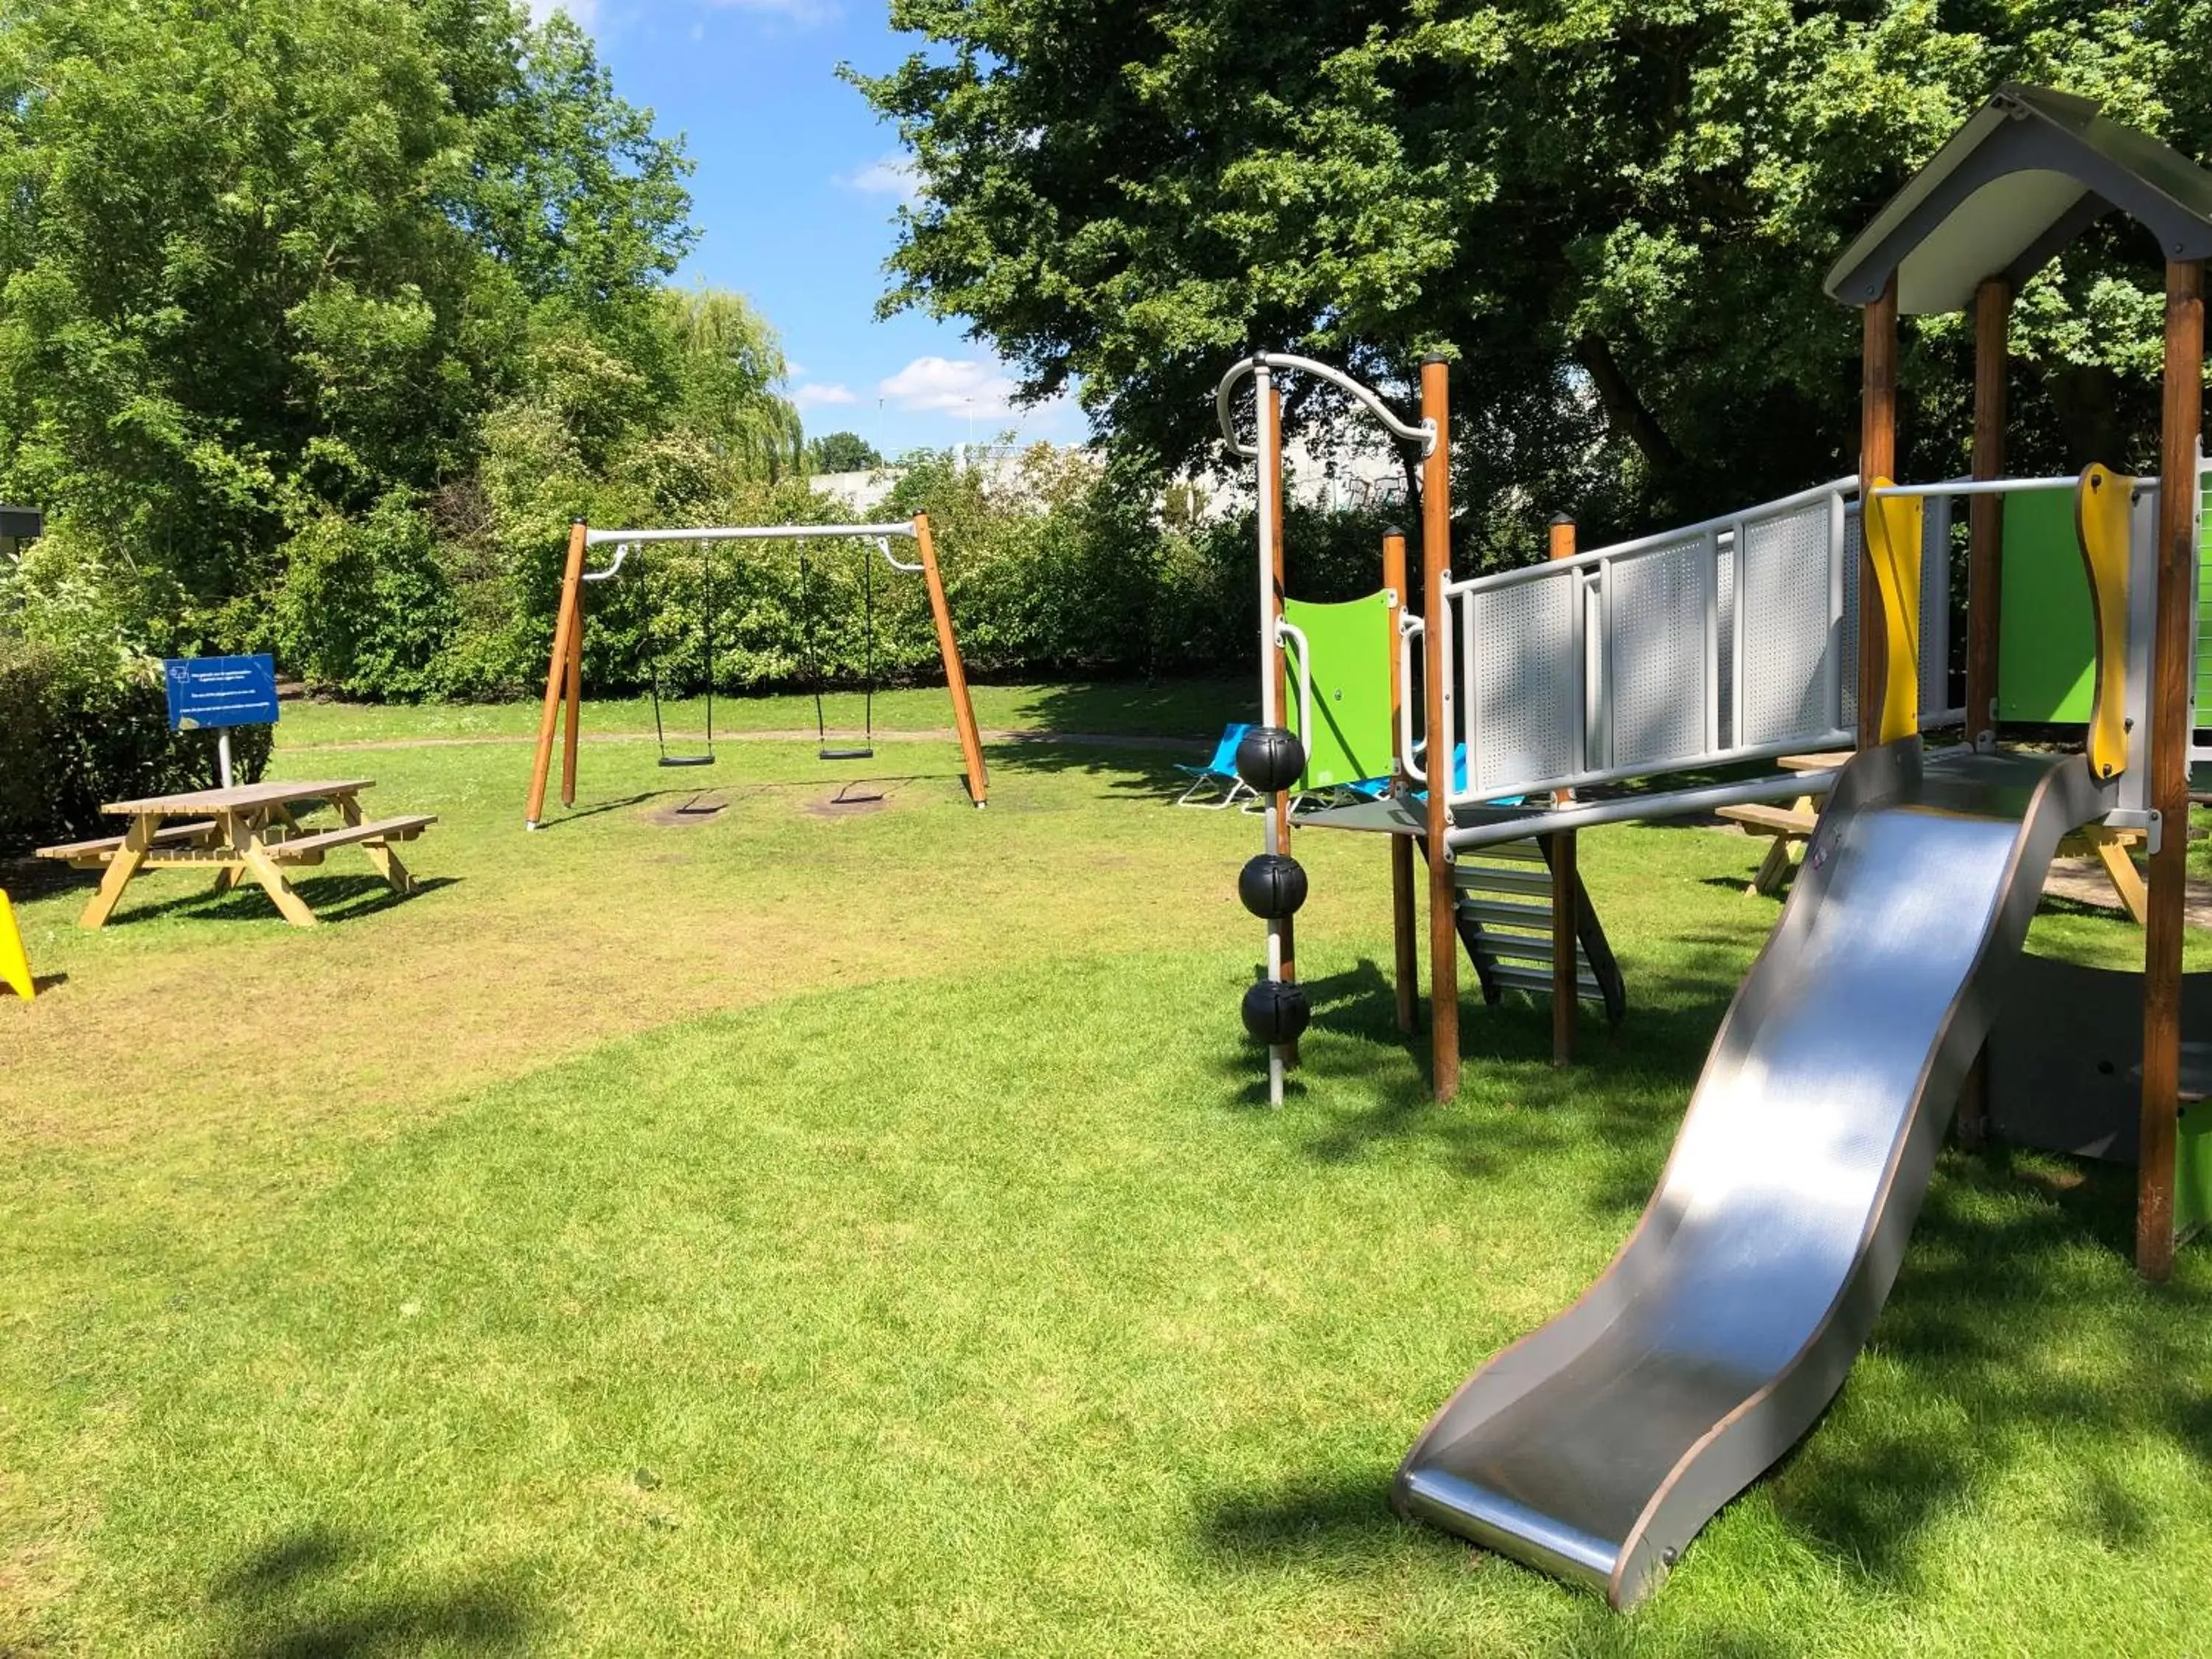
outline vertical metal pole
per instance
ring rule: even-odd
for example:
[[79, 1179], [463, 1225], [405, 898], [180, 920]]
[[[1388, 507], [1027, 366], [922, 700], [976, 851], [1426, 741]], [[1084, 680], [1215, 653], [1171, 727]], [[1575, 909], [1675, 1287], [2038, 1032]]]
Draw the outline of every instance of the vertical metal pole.
[[[1262, 360], [1255, 369], [1258, 466], [1257, 520], [1261, 724], [1278, 726], [1283, 723], [1283, 694], [1280, 642], [1277, 629], [1275, 555], [1280, 507], [1279, 408], [1269, 369]], [[1267, 922], [1266, 968], [1270, 980], [1281, 978], [1285, 955], [1282, 922], [1273, 918]], [[1271, 1106], [1282, 1103], [1285, 1055], [1282, 1044], [1270, 1045], [1268, 1057], [1268, 1097]], [[1274, 851], [1279, 844], [1281, 797], [1272, 795], [1263, 798], [1263, 850]]]
[[217, 747], [218, 771], [221, 787], [228, 790], [233, 787], [233, 757], [230, 730], [227, 728], [219, 728]]
[[2136, 1266], [2142, 1277], [2164, 1281], [2172, 1272], [2180, 1048], [2180, 994], [2187, 839], [2190, 682], [2197, 622], [2192, 610], [2199, 490], [2196, 459], [2201, 428], [2203, 355], [2203, 264], [2172, 260], [2167, 264], [2160, 485], [2149, 751], [2151, 805], [2159, 816], [2159, 842], [2149, 860], [2145, 969], [2145, 1028], [2139, 1142]]
[[[1413, 840], [1409, 836], [1394, 834], [1388, 837], [1390, 849], [1397, 1027], [1402, 1032], [1413, 1032], [1418, 1018], [1419, 975]], [[1400, 621], [1408, 601], [1406, 540], [1402, 531], [1391, 527], [1383, 535], [1383, 582], [1391, 599], [1386, 617], [1389, 633], [1389, 709], [1394, 751], [1393, 778], [1394, 793], [1407, 781], [1406, 757], [1399, 749], [1402, 703], [1401, 659], [1406, 647]]]
[[1862, 548], [1858, 605], [1857, 742], [1862, 748], [1879, 743], [1887, 668], [1884, 625], [1878, 585], [1871, 566], [1871, 537], [1865, 532], [1865, 519], [1873, 506], [1866, 492], [1875, 477], [1893, 477], [1896, 465], [1896, 365], [1898, 338], [1897, 278], [1893, 270], [1879, 296], [1863, 309], [1862, 434], [1858, 471], [1862, 493]]
[[[1997, 724], [2003, 499], [1988, 494], [1970, 498], [1965, 703], [1966, 739], [1978, 748], [1994, 741]], [[1993, 276], [1981, 283], [1976, 291], [1973, 311], [1975, 340], [1972, 476], [1976, 480], [2001, 478], [2004, 469], [2008, 362], [2008, 341], [2011, 294], [2007, 282]], [[1987, 1138], [1987, 1045], [1978, 1053], [1964, 1080], [1954, 1121], [1957, 1138], [1965, 1146], [1979, 1146]]]
[[1423, 466], [1423, 550], [1427, 649], [1425, 690], [1431, 1002], [1431, 1079], [1434, 1098], [1445, 1102], [1455, 1097], [1459, 1080], [1458, 956], [1453, 856], [1447, 837], [1453, 823], [1449, 800], [1455, 781], [1455, 730], [1453, 718], [1453, 627], [1446, 585], [1450, 576], [1450, 519], [1448, 366], [1443, 356], [1432, 356], [1423, 361], [1420, 377], [1422, 415], [1433, 423], [1434, 447]]
[[[1278, 708], [1286, 726], [1289, 705], [1286, 662], [1277, 625], [1281, 618], [1285, 592], [1285, 516], [1282, 495], [1282, 397], [1279, 386], [1270, 384], [1266, 393], [1270, 404], [1267, 429], [1271, 450], [1274, 493], [1270, 560], [1272, 576], [1268, 596], [1271, 637], [1275, 641], [1272, 671]], [[1290, 855], [1291, 793], [1287, 791], [1278, 792], [1274, 799], [1273, 851], [1285, 856]], [[1296, 980], [1296, 917], [1285, 916], [1279, 921], [1280, 963], [1275, 976], [1287, 983]], [[1285, 1067], [1295, 1067], [1299, 1059], [1296, 1040], [1283, 1046]], [[1302, 742], [1311, 742], [1312, 733], [1302, 732]]]
[[[1553, 1040], [1554, 1066], [1565, 1066], [1573, 1062], [1579, 1000], [1577, 941], [1579, 923], [1577, 836], [1571, 830], [1549, 836], [1552, 889]], [[1547, 554], [1553, 562], [1573, 557], [1577, 550], [1577, 530], [1572, 518], [1561, 514], [1550, 522]], [[1556, 803], [1564, 805], [1573, 800], [1571, 789], [1556, 792]], [[1578, 605], [1582, 601], [1578, 586], [1571, 597]]]

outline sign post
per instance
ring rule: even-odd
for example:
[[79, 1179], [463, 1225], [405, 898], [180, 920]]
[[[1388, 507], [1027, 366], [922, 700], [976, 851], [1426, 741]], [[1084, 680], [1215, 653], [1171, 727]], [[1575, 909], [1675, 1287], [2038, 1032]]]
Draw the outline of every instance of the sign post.
[[211, 729], [217, 731], [220, 782], [225, 789], [233, 787], [233, 763], [228, 728], [243, 725], [274, 725], [279, 717], [273, 657], [258, 655], [165, 660], [164, 673], [169, 720], [173, 731]]

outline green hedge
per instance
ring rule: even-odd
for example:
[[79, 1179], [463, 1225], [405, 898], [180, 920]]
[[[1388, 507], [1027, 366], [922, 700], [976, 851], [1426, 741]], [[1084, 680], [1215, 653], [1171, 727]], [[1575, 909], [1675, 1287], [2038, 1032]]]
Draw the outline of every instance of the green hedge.
[[[210, 787], [216, 781], [215, 736], [210, 732], [174, 733], [167, 726], [166, 697], [150, 665], [105, 678], [87, 672], [50, 647], [0, 634], [0, 851], [19, 852], [39, 845], [116, 833], [120, 826], [99, 811], [103, 801]], [[271, 728], [250, 726], [233, 732], [234, 774], [239, 781], [258, 781], [270, 750]]]

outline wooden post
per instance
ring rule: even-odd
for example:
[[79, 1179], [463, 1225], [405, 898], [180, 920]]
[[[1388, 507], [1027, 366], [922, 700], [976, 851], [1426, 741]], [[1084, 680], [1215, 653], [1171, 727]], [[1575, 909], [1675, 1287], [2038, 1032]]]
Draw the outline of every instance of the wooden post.
[[[1553, 1041], [1554, 1066], [1565, 1066], [1573, 1062], [1579, 1000], [1577, 963], [1578, 913], [1577, 849], [1576, 833], [1568, 830], [1549, 836], [1553, 907]], [[1561, 514], [1550, 522], [1547, 555], [1553, 562], [1573, 557], [1577, 550], [1576, 526], [1571, 518]], [[1561, 805], [1571, 800], [1572, 791], [1560, 791], [1557, 798]]]
[[[1391, 870], [1397, 1028], [1402, 1032], [1413, 1032], [1418, 1019], [1419, 975], [1413, 842], [1410, 836], [1389, 836]], [[1399, 746], [1402, 724], [1402, 658], [1405, 647], [1399, 620], [1408, 601], [1406, 540], [1402, 531], [1391, 527], [1383, 535], [1383, 582], [1392, 598], [1386, 621], [1389, 630], [1389, 707], [1394, 758], [1392, 780], [1394, 790], [1406, 781], [1405, 757]]]
[[567, 680], [568, 653], [580, 599], [581, 577], [586, 543], [587, 525], [581, 519], [573, 521], [550, 659], [549, 672], [526, 815], [526, 829], [534, 830], [541, 820], [550, 767], [553, 741]]
[[2150, 799], [2160, 821], [2159, 846], [2150, 857], [2144, 983], [2144, 1048], [2140, 1123], [2136, 1266], [2143, 1278], [2163, 1281], [2172, 1273], [2180, 1046], [2180, 994], [2189, 799], [2187, 763], [2190, 686], [2197, 623], [2194, 613], [2196, 521], [2199, 512], [2196, 451], [2201, 430], [2203, 354], [2203, 264], [2194, 260], [2167, 263], [2160, 487], [2149, 744]]
[[1875, 477], [1893, 477], [1896, 465], [1896, 366], [1898, 343], [1898, 294], [1896, 273], [1893, 271], [1878, 297], [1865, 307], [1863, 319], [1862, 436], [1859, 465], [1863, 527], [1858, 604], [1857, 742], [1862, 748], [1878, 744], [1886, 677], [1885, 627], [1863, 520], [1872, 504], [1865, 493]]
[[[1966, 665], [1966, 738], [1978, 746], [1982, 737], [1994, 738], [1997, 727], [2003, 497], [1980, 495], [1971, 498]], [[1991, 276], [1979, 283], [1974, 299], [1974, 387], [1971, 476], [1977, 480], [2001, 478], [2004, 471], [2008, 370], [2008, 326], [2012, 295], [2003, 279]], [[1957, 1139], [1966, 1147], [1979, 1147], [1987, 1139], [1987, 1045], [1978, 1051], [1963, 1082], [1954, 1121]]]
[[968, 788], [975, 806], [982, 808], [988, 800], [988, 778], [975, 718], [934, 548], [931, 526], [926, 513], [916, 513], [913, 520], [915, 537], [921, 556], [927, 592], [963, 757]]
[[566, 712], [564, 723], [561, 799], [564, 807], [574, 807], [575, 798], [580, 725], [581, 667], [586, 617], [585, 592], [580, 580], [574, 596], [566, 675]]
[[1451, 574], [1448, 366], [1443, 357], [1432, 356], [1423, 361], [1420, 380], [1422, 415], [1433, 423], [1434, 447], [1424, 460], [1422, 479], [1426, 659], [1425, 692], [1431, 1004], [1431, 1082], [1435, 1099], [1446, 1102], [1455, 1096], [1459, 1080], [1458, 952], [1453, 855], [1447, 839], [1453, 823], [1448, 799], [1454, 781], [1455, 726], [1449, 684], [1452, 616], [1444, 587]]

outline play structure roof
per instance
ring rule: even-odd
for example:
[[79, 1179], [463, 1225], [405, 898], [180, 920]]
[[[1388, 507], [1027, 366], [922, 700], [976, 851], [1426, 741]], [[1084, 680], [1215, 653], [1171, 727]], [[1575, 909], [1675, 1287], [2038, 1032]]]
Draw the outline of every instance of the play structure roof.
[[2102, 115], [2098, 102], [2041, 88], [2010, 83], [2001, 88], [1887, 205], [1831, 269], [1825, 291], [1849, 305], [1869, 304], [1895, 271], [1900, 314], [1940, 313], [1967, 307], [1982, 280], [2002, 276], [2015, 289], [2092, 223], [2118, 210], [2150, 229], [2169, 260], [2212, 257], [2212, 175], [2162, 142]]

